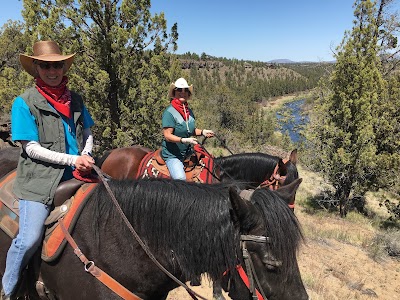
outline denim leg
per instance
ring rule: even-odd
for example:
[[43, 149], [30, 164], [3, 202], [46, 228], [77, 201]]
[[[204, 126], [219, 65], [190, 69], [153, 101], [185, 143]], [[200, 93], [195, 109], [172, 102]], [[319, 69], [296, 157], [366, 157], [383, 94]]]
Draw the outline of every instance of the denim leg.
[[184, 166], [182, 162], [179, 159], [175, 158], [171, 158], [166, 161], [166, 164], [170, 173], [172, 179], [181, 180], [187, 181], [186, 180], [186, 175], [184, 170]]
[[19, 200], [19, 231], [17, 236], [13, 240], [9, 250], [8, 251], [6, 261], [6, 269], [2, 281], [3, 288], [6, 295], [13, 293], [18, 281], [21, 272], [40, 245], [42, 241], [44, 230], [44, 223], [50, 211], [50, 207], [38, 202], [26, 200]]

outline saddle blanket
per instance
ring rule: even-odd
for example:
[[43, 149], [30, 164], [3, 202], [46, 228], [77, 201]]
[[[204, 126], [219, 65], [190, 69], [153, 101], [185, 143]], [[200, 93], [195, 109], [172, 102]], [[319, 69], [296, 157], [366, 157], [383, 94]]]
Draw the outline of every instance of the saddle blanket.
[[[202, 154], [201, 153], [200, 157], [192, 156], [188, 161], [188, 165], [185, 166], [186, 180], [190, 182], [208, 183], [212, 183], [213, 178], [214, 166], [214, 162], [213, 158]], [[170, 174], [168, 169], [163, 159], [161, 158], [159, 150], [153, 152], [149, 152], [141, 161], [138, 170], [137, 179], [151, 178], [170, 178]], [[187, 162], [185, 160], [184, 164]]]

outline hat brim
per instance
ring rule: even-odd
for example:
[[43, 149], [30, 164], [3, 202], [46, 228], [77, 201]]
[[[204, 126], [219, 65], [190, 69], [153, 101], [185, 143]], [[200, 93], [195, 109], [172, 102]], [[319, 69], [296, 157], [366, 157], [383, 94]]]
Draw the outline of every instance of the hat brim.
[[63, 61], [65, 62], [64, 71], [64, 75], [69, 70], [73, 62], [75, 54], [67, 55], [51, 54], [47, 55], [35, 56], [31, 56], [23, 54], [20, 54], [19, 59], [20, 57], [20, 62], [25, 71], [31, 75], [31, 76], [36, 77], [37, 73], [34, 64], [34, 60], [53, 62]]
[[[170, 83], [172, 84], [170, 85], [168, 94], [169, 98], [174, 98], [174, 91], [175, 87], [176, 87], [174, 83]], [[193, 93], [193, 85], [189, 85], [191, 86], [188, 86], [189, 92], [190, 90], [190, 94], [189, 99]]]

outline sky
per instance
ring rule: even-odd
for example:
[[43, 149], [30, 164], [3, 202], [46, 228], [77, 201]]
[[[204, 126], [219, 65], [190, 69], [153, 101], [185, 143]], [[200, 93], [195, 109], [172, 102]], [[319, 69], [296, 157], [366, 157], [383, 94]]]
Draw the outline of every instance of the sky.
[[[177, 53], [182, 54], [188, 52], [200, 54], [205, 53], [213, 56], [265, 62], [277, 59], [289, 59], [293, 61], [313, 61], [317, 62], [334, 60], [332, 53], [342, 40], [345, 31], [352, 29], [354, 17], [353, 0], [196, 0], [151, 0], [151, 13], [157, 13], [164, 12], [168, 28], [177, 22], [179, 36]], [[8, 20], [21, 20], [22, 1], [16, 0], [2, 0], [0, 12], [0, 27]]]

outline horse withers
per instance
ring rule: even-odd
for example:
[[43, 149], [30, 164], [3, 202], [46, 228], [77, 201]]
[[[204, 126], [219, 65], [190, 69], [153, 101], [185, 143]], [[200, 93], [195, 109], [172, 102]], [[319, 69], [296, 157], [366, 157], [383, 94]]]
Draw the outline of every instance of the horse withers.
[[[238, 266], [242, 265], [246, 273], [242, 244], [245, 245], [254, 266], [254, 273], [261, 285], [255, 288], [270, 300], [309, 299], [302, 282], [296, 258], [296, 252], [302, 239], [300, 227], [295, 216], [285, 202], [285, 196], [295, 192], [301, 179], [276, 191], [260, 189], [254, 191], [249, 201], [241, 199], [235, 185], [217, 184], [210, 185], [168, 180], [110, 180], [109, 185], [127, 219], [158, 261], [178, 279], [186, 282], [206, 272], [212, 280], [220, 279], [223, 273], [230, 282], [229, 296], [233, 299], [248, 300], [252, 299], [251, 293], [239, 277]], [[96, 186], [83, 208], [72, 233], [73, 238], [83, 253], [96, 265], [122, 285], [142, 299], [166, 299], [169, 291], [177, 287], [177, 284], [158, 268], [148, 256], [123, 222], [118, 210], [112, 202], [104, 184]], [[75, 255], [72, 247], [66, 245], [60, 256], [51, 263], [41, 262], [40, 267], [41, 278], [48, 291], [57, 299], [121, 299], [116, 294], [94, 277], [86, 272], [79, 258]], [[0, 260], [4, 268], [5, 254], [12, 240], [0, 234]]]

